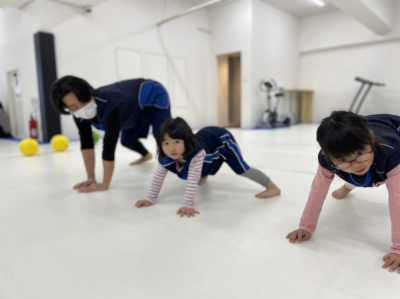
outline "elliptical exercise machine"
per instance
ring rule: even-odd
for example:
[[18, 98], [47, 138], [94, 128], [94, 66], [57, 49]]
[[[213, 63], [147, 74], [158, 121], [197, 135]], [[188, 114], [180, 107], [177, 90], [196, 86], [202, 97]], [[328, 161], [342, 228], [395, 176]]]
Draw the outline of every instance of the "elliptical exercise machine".
[[[261, 80], [260, 83], [260, 91], [266, 91], [267, 95], [267, 108], [262, 116], [261, 123], [260, 127], [265, 128], [273, 128], [277, 126], [290, 126], [291, 122], [291, 115], [289, 114], [282, 115], [280, 120], [277, 110], [279, 103], [280, 99], [285, 95], [278, 86], [274, 79], [270, 79], [269, 81]], [[271, 104], [271, 92], [275, 92], [274, 95], [276, 98], [276, 103], [274, 109], [272, 109]]]
[[364, 88], [364, 86], [368, 86], [367, 87], [364, 93], [361, 97], [361, 99], [356, 110], [355, 109], [354, 113], [358, 114], [363, 103], [372, 86], [385, 86], [385, 83], [373, 82], [356, 76], [355, 81], [361, 82], [362, 84], [359, 89], [354, 99], [353, 100], [349, 109], [349, 112], [353, 112], [352, 111], [357, 101], [359, 96], [361, 95], [362, 91]]

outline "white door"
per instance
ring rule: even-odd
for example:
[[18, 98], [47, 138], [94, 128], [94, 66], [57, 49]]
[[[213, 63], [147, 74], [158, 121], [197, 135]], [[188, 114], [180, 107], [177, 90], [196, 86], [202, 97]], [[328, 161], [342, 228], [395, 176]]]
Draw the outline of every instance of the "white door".
[[8, 101], [11, 131], [11, 136], [18, 138], [24, 138], [24, 123], [23, 110], [22, 93], [22, 89], [18, 70], [15, 70], [7, 72], [8, 96]]

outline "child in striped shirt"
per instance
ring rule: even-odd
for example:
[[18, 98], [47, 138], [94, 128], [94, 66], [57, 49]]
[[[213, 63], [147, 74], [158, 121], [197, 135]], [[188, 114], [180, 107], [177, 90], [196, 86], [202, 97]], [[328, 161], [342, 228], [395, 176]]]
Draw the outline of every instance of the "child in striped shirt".
[[150, 191], [146, 199], [138, 201], [136, 204], [137, 208], [149, 206], [155, 203], [166, 175], [168, 171], [175, 173], [182, 179], [187, 180], [187, 187], [182, 207], [178, 210], [177, 214], [181, 216], [187, 215], [189, 218], [199, 213], [194, 208], [194, 201], [196, 192], [198, 185], [204, 184], [208, 175], [213, 175], [217, 173], [223, 162], [227, 163], [235, 173], [250, 179], [266, 188], [267, 189], [255, 196], [259, 198], [267, 198], [279, 195], [281, 191], [265, 174], [254, 168], [249, 167], [244, 160], [235, 139], [229, 131], [223, 128], [217, 127], [207, 127], [202, 129], [195, 135], [189, 126], [183, 119], [179, 117], [175, 119], [170, 119], [164, 122], [159, 129], [157, 136], [157, 142], [159, 157], [159, 165], [152, 181]]

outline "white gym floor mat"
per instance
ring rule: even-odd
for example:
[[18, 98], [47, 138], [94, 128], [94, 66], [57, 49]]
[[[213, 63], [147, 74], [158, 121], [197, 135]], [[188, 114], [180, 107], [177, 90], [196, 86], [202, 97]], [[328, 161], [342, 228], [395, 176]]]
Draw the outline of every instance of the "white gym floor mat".
[[[155, 160], [144, 165], [133, 167], [127, 165], [139, 156], [118, 144], [116, 155], [116, 166], [111, 188], [107, 191], [81, 195], [71, 189], [73, 185], [85, 179], [85, 173], [78, 142], [71, 142], [66, 152], [54, 152], [50, 145], [41, 145], [38, 153], [32, 157], [25, 157], [18, 151], [18, 142], [0, 141], [0, 298], [59, 299], [125, 299], [179, 299], [294, 298], [298, 299], [377, 298], [391, 299], [400, 298], [400, 274], [381, 269], [383, 256], [388, 253], [391, 245], [391, 224], [388, 210], [386, 186], [370, 189], [356, 189], [344, 201], [331, 198], [332, 191], [343, 184], [336, 177], [323, 209], [317, 229], [310, 241], [293, 245], [284, 238], [288, 233], [297, 228], [317, 166], [318, 145], [315, 139], [317, 125], [298, 125], [290, 128], [271, 130], [231, 130], [237, 141], [248, 164], [265, 172], [282, 190], [282, 196], [261, 200], [253, 196], [263, 189], [251, 181], [236, 175], [225, 165], [199, 189], [196, 198], [196, 209], [201, 213], [194, 218], [181, 218], [175, 215], [182, 202], [186, 183], [171, 173], [168, 174], [156, 205], [138, 210], [134, 205], [136, 201], [145, 198], [157, 164]], [[102, 178], [101, 152], [103, 144], [101, 140], [96, 147], [98, 180]], [[151, 136], [143, 143], [155, 154], [155, 140]]]

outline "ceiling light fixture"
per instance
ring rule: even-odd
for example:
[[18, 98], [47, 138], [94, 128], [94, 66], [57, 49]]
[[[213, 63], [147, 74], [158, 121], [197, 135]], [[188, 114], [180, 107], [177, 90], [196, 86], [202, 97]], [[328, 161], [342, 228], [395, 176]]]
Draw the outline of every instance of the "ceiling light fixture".
[[314, 3], [321, 7], [325, 6], [326, 3], [320, 0], [313, 0]]

